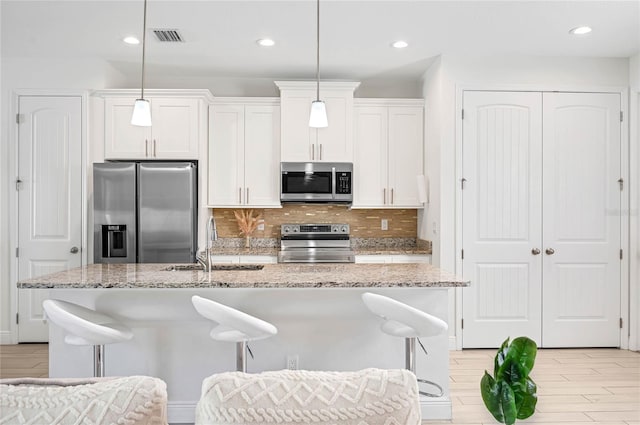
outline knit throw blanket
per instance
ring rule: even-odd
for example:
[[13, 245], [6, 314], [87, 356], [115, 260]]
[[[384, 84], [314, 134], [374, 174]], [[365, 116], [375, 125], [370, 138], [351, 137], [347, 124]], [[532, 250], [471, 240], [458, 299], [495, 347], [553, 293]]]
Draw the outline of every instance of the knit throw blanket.
[[217, 374], [207, 378], [203, 381], [201, 398], [196, 409], [196, 425], [256, 424], [271, 423], [284, 424], [353, 425], [419, 425], [421, 418], [416, 376], [406, 370], [366, 369], [354, 372], [279, 371], [250, 374], [235, 372]]
[[132, 376], [119, 378], [65, 379], [43, 379], [27, 378], [0, 380], [0, 424], [61, 425], [71, 424], [94, 425], [162, 425], [167, 424], [166, 414], [167, 402], [166, 384], [160, 379], [143, 376]]

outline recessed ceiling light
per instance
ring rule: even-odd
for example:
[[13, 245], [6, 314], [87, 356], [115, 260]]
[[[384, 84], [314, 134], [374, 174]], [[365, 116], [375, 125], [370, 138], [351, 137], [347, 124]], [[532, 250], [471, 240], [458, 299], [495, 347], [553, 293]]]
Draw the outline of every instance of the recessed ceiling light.
[[409, 44], [405, 41], [400, 40], [395, 42], [391, 45], [395, 48], [401, 49], [402, 48], [406, 48], [408, 45]]
[[587, 26], [579, 26], [581, 27], [577, 27], [570, 30], [569, 33], [573, 35], [582, 35], [590, 33], [592, 30], [593, 29]]
[[135, 45], [140, 44], [140, 43], [139, 39], [133, 36], [128, 36], [124, 38], [123, 41], [128, 44]]
[[274, 40], [266, 38], [265, 39], [261, 39], [257, 40], [257, 42], [260, 46], [267, 47], [272, 47], [270, 46], [276, 45], [275, 44]]

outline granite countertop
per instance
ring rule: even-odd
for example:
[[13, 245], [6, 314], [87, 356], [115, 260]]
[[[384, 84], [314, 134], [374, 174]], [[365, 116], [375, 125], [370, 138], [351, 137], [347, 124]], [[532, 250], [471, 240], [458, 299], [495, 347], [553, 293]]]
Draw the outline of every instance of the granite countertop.
[[[355, 255], [431, 255], [431, 250], [426, 248], [408, 247], [365, 247], [360, 248], [353, 248]], [[219, 248], [214, 248], [211, 253], [214, 255], [234, 255], [277, 256], [280, 250], [279, 248], [257, 248], [253, 247], [249, 248], [229, 247], [223, 247]]]
[[18, 288], [38, 289], [54, 288], [61, 289], [120, 288], [352, 288], [375, 287], [460, 287], [469, 286], [468, 282], [428, 264], [309, 264], [288, 263], [284, 264], [266, 264], [262, 270], [237, 271], [166, 271], [170, 264], [94, 264], [18, 282]]

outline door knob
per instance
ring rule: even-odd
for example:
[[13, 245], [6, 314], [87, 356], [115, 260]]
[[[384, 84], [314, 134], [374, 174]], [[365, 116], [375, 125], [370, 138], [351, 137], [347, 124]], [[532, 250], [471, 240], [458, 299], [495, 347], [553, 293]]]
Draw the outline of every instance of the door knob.
[[540, 249], [536, 248], [533, 248], [531, 251], [532, 254], [535, 255], [539, 255], [541, 253]]
[[70, 253], [75, 254], [79, 252], [79, 251], [78, 247], [75, 246], [70, 249]]
[[550, 248], [547, 248], [545, 251], [546, 254], [549, 255], [553, 255], [555, 253], [554, 249]]

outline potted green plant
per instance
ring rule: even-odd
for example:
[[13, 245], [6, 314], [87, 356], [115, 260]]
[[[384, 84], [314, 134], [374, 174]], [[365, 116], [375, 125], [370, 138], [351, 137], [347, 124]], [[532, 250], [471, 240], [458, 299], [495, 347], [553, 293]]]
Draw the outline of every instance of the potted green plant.
[[534, 341], [526, 337], [518, 337], [509, 344], [509, 337], [505, 340], [496, 355], [494, 362], [494, 376], [490, 375], [486, 370], [480, 384], [482, 397], [486, 407], [498, 422], [510, 425], [514, 424], [517, 419], [525, 419], [533, 415], [537, 401], [537, 388], [535, 382], [528, 376], [534, 365], [538, 347]]

